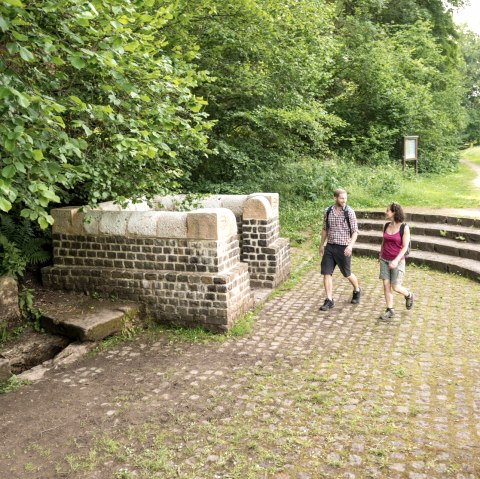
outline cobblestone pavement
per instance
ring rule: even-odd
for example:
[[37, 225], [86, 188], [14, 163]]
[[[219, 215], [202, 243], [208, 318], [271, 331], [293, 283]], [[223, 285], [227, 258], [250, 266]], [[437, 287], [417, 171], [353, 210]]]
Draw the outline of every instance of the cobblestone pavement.
[[480, 478], [480, 283], [408, 265], [405, 285], [415, 292], [416, 303], [411, 311], [405, 311], [403, 299], [396, 297], [394, 318], [387, 322], [377, 319], [384, 306], [377, 262], [370, 259], [354, 258], [353, 269], [360, 278], [363, 292], [360, 306], [350, 304], [351, 290], [348, 282], [336, 274], [334, 281], [336, 308], [324, 314], [317, 310], [325, 299], [317, 264], [290, 290], [270, 300], [261, 311], [251, 335], [218, 343], [191, 344], [162, 338], [144, 338], [107, 350], [70, 368], [52, 373], [46, 380], [0, 397], [0, 472], [2, 478], [198, 478], [272, 478], [276, 479], [355, 478]]

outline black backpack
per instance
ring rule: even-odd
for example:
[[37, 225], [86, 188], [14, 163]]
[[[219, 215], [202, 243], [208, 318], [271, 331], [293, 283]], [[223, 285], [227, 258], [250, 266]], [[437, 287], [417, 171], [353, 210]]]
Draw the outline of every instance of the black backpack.
[[[402, 223], [400, 226], [400, 231], [399, 229], [401, 239], [403, 245], [403, 236], [406, 224], [407, 223]], [[406, 257], [408, 257], [411, 251], [411, 240], [410, 238], [407, 249], [404, 255]], [[391, 223], [387, 222], [384, 227], [384, 234], [387, 229], [389, 224]]]
[[[350, 209], [348, 205], [346, 205], [343, 211], [344, 211], [345, 220], [349, 228], [350, 234], [351, 237], [352, 235], [352, 230], [350, 222], [349, 213]], [[326, 215], [326, 230], [328, 233], [329, 223], [329, 216], [331, 212], [333, 209], [334, 205], [332, 205], [327, 208]]]

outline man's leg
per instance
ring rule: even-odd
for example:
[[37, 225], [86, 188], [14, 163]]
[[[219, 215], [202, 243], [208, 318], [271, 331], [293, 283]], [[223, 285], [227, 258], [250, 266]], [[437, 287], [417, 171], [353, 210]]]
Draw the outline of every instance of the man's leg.
[[333, 300], [333, 284], [332, 275], [330, 274], [324, 274], [323, 277], [324, 286], [326, 294], [327, 299], [332, 300]]
[[352, 272], [347, 278], [352, 285], [354, 289], [354, 291], [359, 291], [359, 283], [357, 278]]

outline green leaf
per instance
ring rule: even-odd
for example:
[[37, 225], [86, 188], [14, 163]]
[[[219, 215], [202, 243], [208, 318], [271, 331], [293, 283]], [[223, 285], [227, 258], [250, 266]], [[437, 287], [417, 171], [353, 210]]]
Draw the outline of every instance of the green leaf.
[[17, 171], [21, 173], [26, 173], [26, 169], [24, 164], [20, 162], [16, 161], [15, 163], [14, 161], [14, 165]]
[[19, 51], [20, 51], [20, 55], [22, 59], [28, 62], [30, 62], [34, 60], [34, 56], [29, 50], [22, 46]]
[[51, 58], [52, 63], [53, 63], [58, 66], [64, 65], [65, 63], [65, 62], [61, 57], [55, 56]]
[[5, 150], [11, 153], [13, 152], [16, 144], [15, 140], [11, 139], [6, 139], [4, 143], [4, 146]]
[[40, 161], [45, 158], [44, 157], [42, 150], [37, 149], [32, 151], [33, 155], [35, 161]]
[[23, 94], [17, 91], [15, 91], [15, 95], [17, 96], [19, 102], [22, 107], [27, 108], [30, 104], [30, 100]]
[[84, 68], [86, 65], [86, 63], [82, 57], [78, 55], [71, 55], [73, 56], [69, 56], [68, 58], [71, 64], [76, 68], [80, 70]]
[[9, 179], [16, 175], [16, 169], [14, 165], [8, 165], [2, 169], [2, 176], [5, 178]]
[[8, 213], [8, 211], [12, 208], [12, 204], [9, 201], [2, 197], [0, 197], [0, 209], [3, 211]]
[[12, 35], [16, 40], [21, 41], [28, 41], [28, 37], [26, 35], [22, 34], [17, 31], [13, 31], [12, 34]]
[[0, 29], [4, 32], [5, 32], [9, 29], [9, 25], [3, 16], [0, 16]]
[[2, 99], [12, 95], [12, 92], [10, 88], [6, 87], [0, 87], [0, 99]]
[[4, 3], [14, 6], [20, 7], [24, 7], [23, 3], [19, 0], [3, 0], [3, 4]]
[[52, 103], [52, 109], [56, 111], [57, 113], [61, 113], [65, 111], [66, 109], [63, 105], [56, 103]]

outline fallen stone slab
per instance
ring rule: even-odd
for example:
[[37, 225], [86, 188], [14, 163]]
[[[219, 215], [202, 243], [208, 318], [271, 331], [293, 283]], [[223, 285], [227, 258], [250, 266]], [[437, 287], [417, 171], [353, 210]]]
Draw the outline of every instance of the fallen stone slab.
[[133, 318], [139, 314], [140, 308], [138, 304], [129, 302], [101, 299], [95, 299], [88, 296], [72, 294], [68, 296], [69, 303], [64, 303], [65, 295], [61, 301], [42, 305], [42, 314], [41, 325], [46, 331], [81, 341], [97, 341], [123, 330], [125, 318]]
[[0, 358], [0, 383], [7, 381], [11, 376], [12, 375], [9, 361], [8, 360], [4, 358]]
[[66, 347], [70, 343], [70, 339], [62, 336], [47, 334], [42, 334], [32, 331], [26, 331], [22, 336], [22, 342], [14, 343], [6, 349], [2, 350], [2, 355], [10, 362], [11, 371], [15, 374], [19, 374], [40, 364], [54, 357]]
[[81, 359], [97, 345], [93, 342], [79, 343], [81, 342], [74, 342], [69, 345], [55, 357], [36, 366], [29, 370], [25, 371], [17, 376], [18, 379], [24, 381], [35, 382], [43, 379], [46, 373], [52, 369], [55, 370], [69, 365]]

